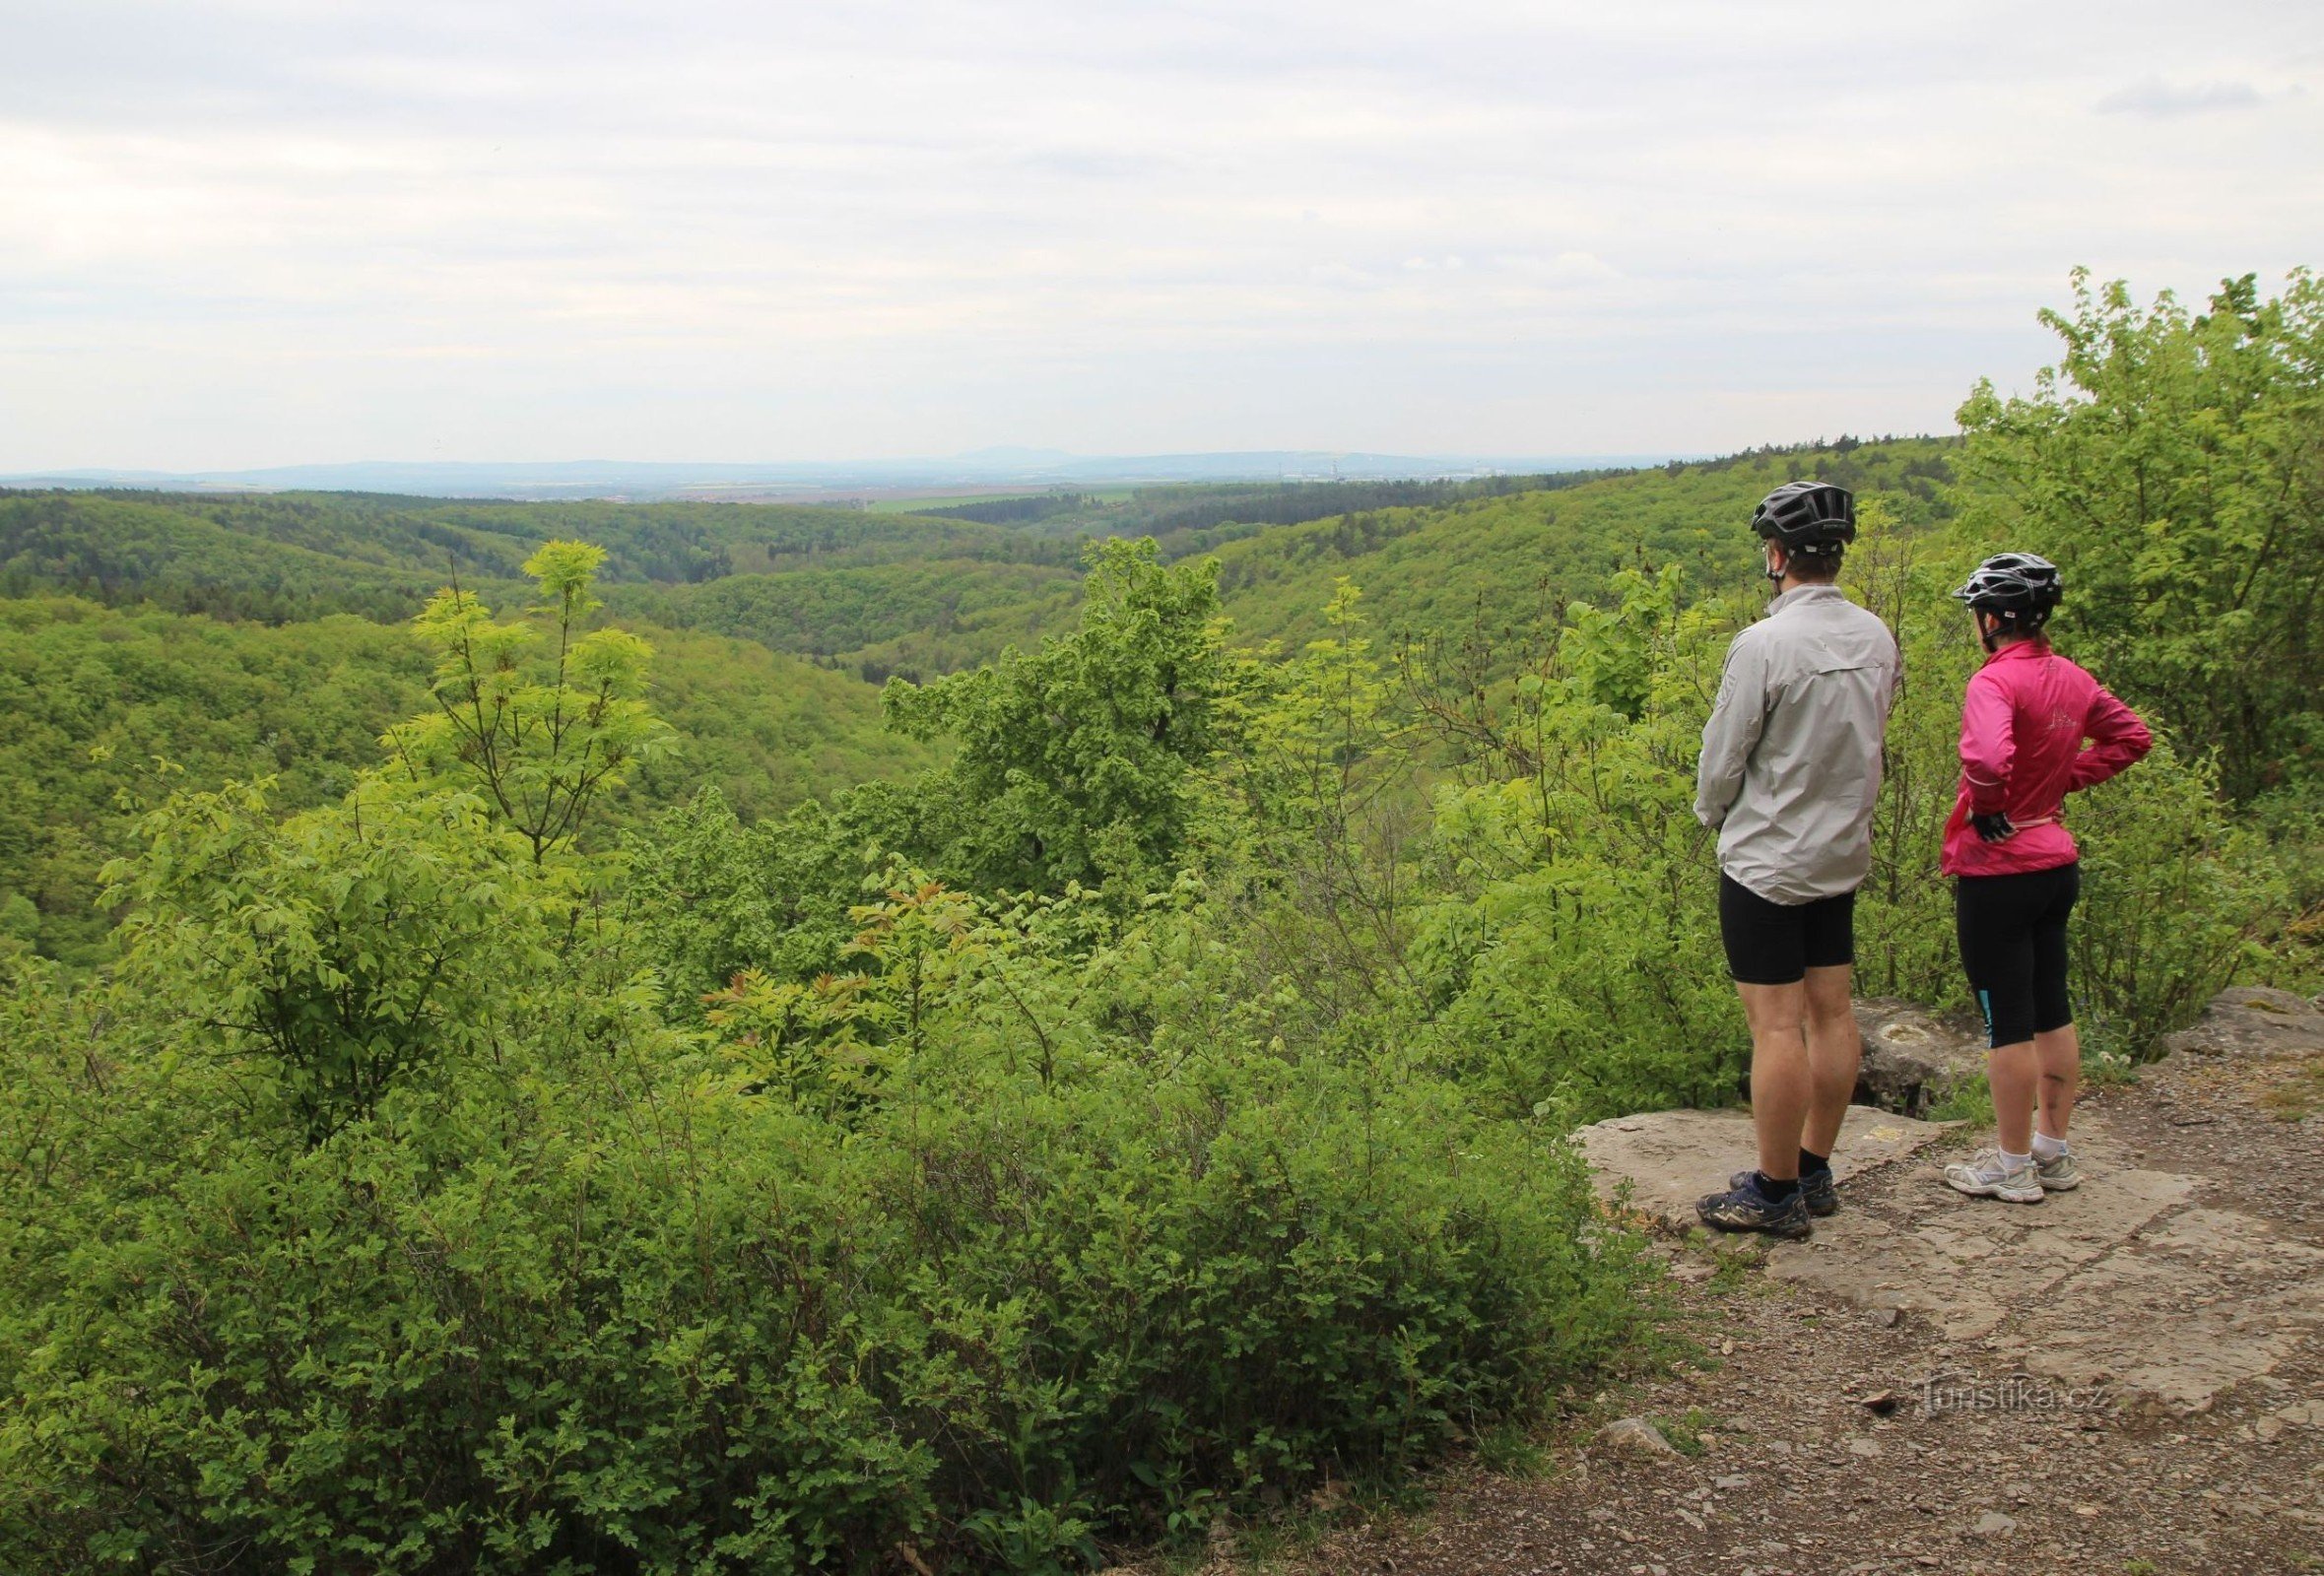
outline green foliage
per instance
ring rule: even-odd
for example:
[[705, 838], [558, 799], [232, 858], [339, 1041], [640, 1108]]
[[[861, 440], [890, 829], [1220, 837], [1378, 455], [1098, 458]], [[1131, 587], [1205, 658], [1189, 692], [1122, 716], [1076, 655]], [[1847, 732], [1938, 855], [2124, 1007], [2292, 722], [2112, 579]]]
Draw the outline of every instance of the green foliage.
[[174, 610], [280, 621], [350, 611], [385, 621], [408, 617], [450, 575], [475, 585], [518, 582], [522, 562], [547, 540], [584, 540], [605, 548], [608, 579], [681, 586], [724, 576], [927, 558], [974, 558], [1070, 563], [1071, 545], [1037, 542], [1002, 528], [830, 508], [748, 504], [490, 503], [353, 493], [203, 494], [0, 492], [0, 590], [56, 589], [103, 601], [144, 600]]
[[2139, 1061], [2158, 1053], [2158, 1037], [2192, 1020], [2217, 991], [2266, 965], [2263, 943], [2289, 915], [2282, 872], [2262, 836], [2231, 819], [2209, 764], [2183, 759], [2166, 735], [2139, 766], [2074, 801], [2074, 831], [2083, 848], [2083, 893], [2072, 930], [2077, 1018], [2088, 1053]]
[[1614, 601], [1613, 575], [1642, 565], [1680, 566], [1697, 588], [1749, 587], [1758, 571], [1748, 520], [1758, 498], [1785, 481], [1807, 474], [1881, 495], [1909, 526], [1931, 523], [1948, 508], [1941, 492], [1956, 445], [1921, 439], [1755, 454], [1593, 481], [1566, 489], [1471, 499], [1432, 507], [1372, 510], [1275, 530], [1219, 548], [1224, 605], [1242, 630], [1294, 642], [1316, 636], [1333, 580], [1346, 575], [1363, 586], [1373, 620], [1390, 637], [1491, 644], [1513, 655], [1544, 623], [1555, 626], [1566, 606]]
[[457, 537], [412, 541], [407, 552], [379, 543], [344, 517], [363, 513], [347, 500], [299, 504], [278, 499], [202, 499], [120, 492], [0, 492], [0, 589], [13, 596], [35, 590], [61, 591], [103, 603], [146, 602], [168, 611], [279, 622], [346, 612], [387, 622], [410, 615], [449, 567], [475, 578], [512, 578], [516, 558], [472, 551]]
[[880, 857], [845, 816], [811, 801], [780, 820], [746, 826], [715, 789], [708, 789], [626, 839], [625, 918], [682, 1002], [700, 998], [752, 968], [777, 979], [803, 981], [838, 967], [854, 929], [849, 913]]
[[1271, 676], [1267, 689], [1239, 697], [1241, 754], [1222, 764], [1242, 814], [1230, 824], [1234, 867], [1249, 873], [1245, 918], [1255, 960], [1293, 986], [1284, 996], [1318, 1024], [1344, 1031], [1389, 1034], [1412, 1019], [1412, 979], [1405, 960], [1410, 942], [1412, 898], [1401, 850], [1421, 817], [1412, 789], [1414, 736], [1361, 612], [1357, 588], [1342, 580], [1325, 613], [1327, 633]]
[[[359, 770], [380, 759], [379, 737], [427, 702], [430, 660], [408, 633], [341, 615], [278, 628], [41, 596], [0, 603], [0, 702], [12, 724], [0, 741], [0, 922], [23, 929], [42, 953], [88, 967], [110, 956], [113, 914], [100, 902], [101, 864], [134, 845], [133, 819], [116, 808], [122, 796], [151, 798], [157, 758], [181, 766], [184, 786], [213, 790], [232, 778], [273, 777], [272, 804], [289, 814], [344, 795]], [[920, 746], [881, 731], [875, 690], [757, 647], [705, 634], [654, 629], [650, 699], [678, 731], [677, 749], [635, 761], [631, 783], [602, 808], [613, 823], [633, 825], [710, 784], [752, 818], [779, 815], [814, 794], [916, 769], [929, 758]]]
[[0, 742], [0, 902], [42, 952], [87, 966], [107, 957], [113, 914], [100, 902], [101, 865], [134, 843], [130, 820], [115, 808], [120, 797], [148, 794], [157, 757], [178, 764], [188, 784], [213, 789], [232, 776], [276, 778], [275, 802], [288, 811], [307, 808], [346, 792], [358, 767], [375, 757], [378, 733], [421, 701], [426, 663], [405, 634], [344, 616], [280, 630], [144, 611], [120, 614], [62, 597], [0, 602], [0, 706], [10, 723]]
[[[901, 1544], [979, 1568], [1079, 1569], [1109, 1540], [1158, 1538], [1321, 1475], [1396, 1475], [1466, 1430], [1525, 1414], [1627, 1348], [1640, 1320], [1630, 1243], [1601, 1222], [1578, 1161], [1550, 1125], [1494, 1115], [1422, 1060], [1293, 1010], [1185, 858], [1227, 798], [1209, 775], [1254, 702], [1215, 618], [1206, 571], [1107, 548], [1084, 634], [1009, 669], [1014, 688], [950, 690], [932, 713], [969, 724], [958, 759], [1006, 783], [1053, 766], [1057, 841], [1132, 848], [1109, 898], [1066, 882], [1054, 897], [976, 896], [889, 864], [914, 838], [960, 848], [1021, 807], [967, 795], [958, 778], [861, 790], [745, 832], [714, 795], [615, 854], [574, 835], [604, 723], [634, 683], [633, 648], [581, 656], [593, 553], [541, 554], [546, 626], [498, 623], [455, 594], [430, 612], [438, 700], [467, 715], [329, 805], [275, 822], [258, 787], [179, 794], [144, 819], [145, 851], [113, 872], [134, 912], [117, 971], [70, 991], [36, 967], [12, 972], [0, 1120], [0, 1560], [40, 1568], [731, 1569], [885, 1564]], [[1367, 653], [1346, 640], [1303, 668], [1317, 719], [1378, 710]], [[1001, 762], [1011, 737], [962, 697], [1069, 717], [1068, 750]], [[1274, 832], [1343, 825], [1347, 778], [1309, 774]], [[1317, 726], [1288, 733], [1279, 762], [1349, 757], [1345, 738]], [[661, 980], [723, 974], [700, 1015], [666, 1003]]]
[[536, 863], [576, 835], [593, 801], [621, 787], [639, 758], [665, 746], [665, 729], [640, 697], [651, 647], [631, 632], [610, 626], [583, 635], [580, 622], [600, 605], [592, 594], [593, 577], [605, 554], [587, 543], [550, 542], [526, 561], [525, 569], [540, 585], [549, 655], [531, 660], [545, 633], [529, 622], [498, 623], [476, 598], [453, 587], [440, 592], [414, 622], [418, 634], [437, 657], [432, 691], [439, 710], [392, 730], [381, 740], [413, 781], [456, 785], [479, 793], [529, 845]]
[[121, 884], [108, 897], [133, 900], [121, 981], [168, 1000], [215, 1040], [219, 1056], [263, 1069], [262, 1083], [311, 1146], [371, 1111], [399, 1077], [424, 1064], [474, 1049], [494, 1035], [505, 978], [538, 971], [548, 959], [539, 896], [529, 896], [515, 867], [530, 851], [523, 837], [494, 828], [483, 800], [459, 793], [419, 793], [373, 778], [362, 782], [343, 802], [277, 822], [261, 783], [176, 796], [140, 820], [143, 855], [107, 869]]
[[1116, 542], [1093, 548], [1081, 628], [1028, 653], [1010, 650], [994, 666], [921, 685], [893, 680], [882, 696], [893, 726], [909, 738], [957, 740], [957, 755], [924, 790], [937, 798], [977, 809], [953, 845], [931, 853], [938, 868], [959, 872], [979, 889], [1060, 891], [1071, 883], [1148, 887], [1159, 879], [1190, 837], [1200, 798], [1197, 771], [1229, 743], [1223, 703], [1239, 680], [1216, 627], [1215, 567], [1205, 560], [1164, 567], [1151, 543]]
[[1979, 1130], [1992, 1126], [1994, 1121], [1993, 1097], [1987, 1074], [1980, 1072], [1956, 1085], [1941, 1099], [1932, 1104], [1922, 1113], [1925, 1120], [1933, 1122], [1964, 1122]]
[[2315, 616], [2324, 582], [2324, 284], [2298, 270], [2280, 296], [2261, 300], [2252, 276], [2225, 282], [2205, 314], [2191, 314], [2166, 293], [2142, 311], [2121, 282], [2094, 291], [2078, 271], [2072, 312], [2044, 311], [2042, 319], [2064, 342], [2060, 364], [2041, 371], [2030, 395], [2006, 399], [1982, 382], [1959, 414], [1969, 440], [1963, 468], [1982, 488], [1969, 521], [1988, 550], [2026, 548], [2056, 558], [2067, 574], [2068, 597], [2056, 622], [2133, 702], [2161, 712], [2195, 754], [2219, 751], [2223, 785], [2238, 799], [2316, 769], [2324, 661]]
[[[1095, 1054], [1041, 1060], [1000, 982], [1044, 1016], [1081, 989], [1051, 977], [1090, 966], [1001, 941], [1025, 925], [1003, 916], [928, 971], [919, 1052], [899, 1027], [878, 1099], [847, 1103], [842, 1123], [761, 1093], [721, 1056], [660, 1026], [652, 998], [587, 958], [502, 969], [493, 1034], [454, 1043], [323, 1143], [306, 1147], [248, 1096], [251, 1051], [194, 1021], [139, 1017], [135, 995], [77, 999], [36, 984], [12, 998], [0, 1109], [0, 1365], [13, 1397], [0, 1425], [0, 1558], [35, 1568], [291, 1566], [553, 1571], [864, 1567], [905, 1543], [984, 1569], [1081, 1567], [1099, 1539], [1156, 1537], [1172, 1513], [1314, 1477], [1399, 1471], [1460, 1430], [1528, 1410], [1619, 1351], [1637, 1322], [1627, 1245], [1599, 1224], [1577, 1160], [1542, 1126], [1482, 1119], [1457, 1088], [1412, 1067], [1290, 1057], [1240, 1038], [1171, 1055], [1171, 1036], [1112, 1029], [1102, 1004], [1045, 1030]], [[1095, 969], [1153, 985], [1155, 952], [1210, 952], [1203, 915], [1184, 910], [1118, 937]], [[873, 961], [900, 982], [919, 944], [894, 914]], [[95, 1058], [87, 1034], [99, 1015], [139, 1024]], [[521, 846], [506, 861], [519, 905], [537, 877]], [[432, 832], [449, 844], [492, 834], [478, 817]], [[135, 1048], [147, 1035], [208, 1053], [159, 1057]]]
[[[1062, 596], [1068, 605], [1079, 598], [1079, 577], [1060, 565], [933, 558], [908, 562], [793, 569], [784, 573], [732, 575], [685, 587], [638, 588], [613, 592], [615, 606], [669, 624], [745, 637], [774, 649], [833, 660], [845, 666], [901, 668], [918, 653], [923, 671], [944, 672], [964, 664], [944, 659], [956, 642], [976, 642], [987, 628], [1022, 629], [1028, 614], [1025, 604]], [[1004, 635], [976, 654], [989, 660], [1002, 646]]]
[[1512, 659], [1484, 646], [1421, 663], [1424, 702], [1438, 734], [1457, 752], [1458, 781], [1438, 791], [1435, 829], [1443, 898], [1428, 910], [1415, 941], [1415, 969], [1441, 1014], [1431, 1032], [1439, 1056], [1514, 1112], [1541, 1110], [1570, 1121], [1668, 1104], [1727, 1104], [1738, 1093], [1748, 1046], [1719, 956], [1710, 844], [1692, 815], [1694, 753], [1736, 609], [1711, 604], [1681, 612], [1675, 571], [1624, 572], [1618, 609], [1574, 623], [1516, 660], [1526, 669], [1504, 686], [1487, 676]]

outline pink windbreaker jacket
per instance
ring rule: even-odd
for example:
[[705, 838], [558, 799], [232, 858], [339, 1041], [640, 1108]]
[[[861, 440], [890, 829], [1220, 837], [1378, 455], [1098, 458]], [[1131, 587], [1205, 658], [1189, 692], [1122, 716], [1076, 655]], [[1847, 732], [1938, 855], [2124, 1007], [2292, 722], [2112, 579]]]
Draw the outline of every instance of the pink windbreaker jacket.
[[[2043, 638], [2016, 642], [1991, 656], [1967, 685], [1959, 744], [1962, 772], [1959, 796], [1944, 831], [1942, 870], [1952, 876], [2016, 875], [2060, 868], [2079, 859], [2078, 847], [2059, 818], [2065, 795], [2104, 781], [2143, 757], [2152, 746], [2152, 734], [2138, 716], [2075, 663], [2056, 654]], [[1970, 815], [2004, 812], [2021, 830], [2003, 842], [1987, 844], [1967, 822]]]

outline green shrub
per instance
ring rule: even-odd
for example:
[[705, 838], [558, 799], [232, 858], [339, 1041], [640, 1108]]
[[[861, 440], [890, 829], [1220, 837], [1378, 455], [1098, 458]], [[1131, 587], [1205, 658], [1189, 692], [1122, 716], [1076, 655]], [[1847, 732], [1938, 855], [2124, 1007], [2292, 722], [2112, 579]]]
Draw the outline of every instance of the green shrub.
[[8, 1094], [0, 1116], [0, 1363], [10, 1398], [0, 1416], [0, 1556], [21, 1568], [508, 1570], [863, 1568], [907, 1542], [993, 1569], [1080, 1566], [1097, 1539], [1156, 1535], [1186, 1485], [1215, 1485], [1231, 1500], [1317, 1475], [1393, 1471], [1463, 1430], [1523, 1411], [1618, 1350], [1635, 1326], [1627, 1244], [1599, 1227], [1575, 1158], [1538, 1126], [1481, 1122], [1450, 1086], [1414, 1077], [1226, 1056], [1161, 1080], [1125, 1063], [1052, 1086], [941, 1055], [847, 1131], [711, 1076], [639, 998], [598, 1002], [548, 1042], [471, 1057], [456, 1077], [400, 1084], [375, 1112], [310, 1149], [249, 1123], [228, 1061], [88, 1058], [83, 1004], [32, 990], [11, 1006]]
[[2149, 757], [2119, 777], [2069, 802], [2073, 827], [2082, 850], [2083, 889], [2072, 932], [2077, 1019], [2088, 1051], [2143, 1061], [2158, 1053], [2158, 1037], [2191, 1021], [2218, 990], [2266, 965], [2265, 942], [2291, 918], [2287, 884], [2264, 837], [2234, 817], [2219, 796], [2216, 772], [2209, 763], [2181, 758], [2167, 735], [2159, 735]]

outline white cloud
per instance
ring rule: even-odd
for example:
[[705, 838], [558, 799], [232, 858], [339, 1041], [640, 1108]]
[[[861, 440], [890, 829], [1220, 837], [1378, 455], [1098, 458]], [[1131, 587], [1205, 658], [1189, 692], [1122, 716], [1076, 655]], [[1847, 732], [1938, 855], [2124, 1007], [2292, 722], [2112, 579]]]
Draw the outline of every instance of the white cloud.
[[2205, 113], [2258, 108], [2264, 100], [2260, 91], [2249, 82], [2229, 82], [2176, 85], [2155, 75], [2099, 98], [2096, 106], [2100, 112], [2133, 114], [2150, 118], [2170, 118]]
[[[0, 470], [70, 464], [219, 466], [368, 456], [760, 458], [933, 452], [1014, 442], [1108, 451], [1288, 445], [1509, 452], [1707, 448], [1834, 431], [1942, 426], [1973, 375], [2019, 376], [2047, 350], [2030, 319], [2078, 262], [2156, 290], [2312, 260], [2324, 108], [2280, 73], [2324, 48], [2324, 12], [2226, 0], [2194, 19], [2162, 0], [1902, 9], [1797, 0], [1588, 6], [1520, 0], [1253, 0], [1110, 8], [1033, 0], [630, 4], [604, 0], [405, 0], [404, 5], [0, 0]], [[2198, 90], [2167, 82], [2244, 85], [2253, 110], [2146, 124]], [[2148, 97], [2103, 119], [2087, 110], [2124, 81]]]

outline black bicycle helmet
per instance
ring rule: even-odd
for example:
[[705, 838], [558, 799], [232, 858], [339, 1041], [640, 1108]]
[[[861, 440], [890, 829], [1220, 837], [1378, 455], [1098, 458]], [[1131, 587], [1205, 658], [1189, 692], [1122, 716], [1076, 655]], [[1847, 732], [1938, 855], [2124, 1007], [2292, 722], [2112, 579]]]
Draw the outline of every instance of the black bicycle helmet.
[[1814, 557], [1838, 556], [1856, 536], [1853, 496], [1847, 490], [1826, 483], [1800, 481], [1781, 486], [1762, 499], [1753, 514], [1752, 526], [1760, 537], [1778, 541], [1787, 556]]
[[1953, 595], [1971, 609], [1998, 615], [2012, 628], [2030, 631], [2044, 624], [2062, 598], [2062, 577], [2056, 565], [2033, 554], [2006, 553], [1987, 558]]

